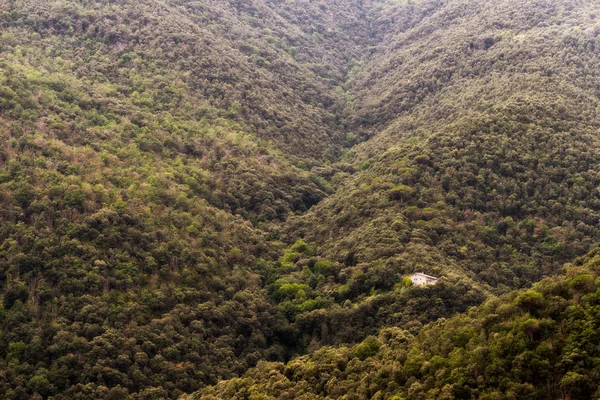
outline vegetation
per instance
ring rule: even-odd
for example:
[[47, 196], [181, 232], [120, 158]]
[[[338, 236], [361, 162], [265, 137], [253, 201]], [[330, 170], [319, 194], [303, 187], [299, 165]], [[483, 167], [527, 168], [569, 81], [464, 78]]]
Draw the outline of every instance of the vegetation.
[[[321, 398], [373, 399], [435, 398], [588, 398], [599, 395], [596, 319], [599, 256], [596, 251], [561, 270], [565, 263], [585, 254], [600, 241], [600, 156], [598, 98], [600, 79], [598, 3], [586, 0], [418, 0], [295, 0], [136, 1], [14, 0], [0, 2], [0, 255], [0, 399]], [[436, 286], [412, 286], [408, 274], [421, 270], [440, 278]]]
[[599, 395], [598, 379], [600, 372], [600, 338], [596, 330], [599, 323], [597, 309], [600, 299], [600, 252], [596, 250], [566, 268], [560, 276], [544, 279], [529, 290], [517, 291], [492, 299], [462, 315], [428, 325], [415, 336], [404, 329], [393, 327], [382, 329], [378, 336], [371, 336], [361, 343], [350, 347], [324, 347], [306, 356], [297, 358], [286, 364], [262, 361], [242, 377], [220, 383], [184, 399], [247, 399], [252, 398], [271, 399], [294, 398], [317, 399], [430, 399], [478, 398], [483, 399], [553, 399], [558, 398], [589, 399]]
[[[306, 211], [331, 189], [322, 178], [306, 170], [329, 147], [329, 157], [335, 156], [339, 122], [328, 116], [337, 98], [327, 91], [329, 83], [292, 58], [280, 44], [257, 38], [260, 49], [238, 48], [248, 40], [234, 33], [253, 28], [229, 10], [198, 8], [185, 2], [169, 4], [128, 2], [14, 1], [1, 5], [1, 54], [0, 187], [0, 281], [2, 285], [0, 398], [25, 399], [37, 394], [45, 398], [118, 398], [128, 392], [140, 398], [171, 398], [243, 372], [260, 359], [282, 360], [287, 352], [281, 343], [288, 333], [287, 323], [263, 291], [254, 267], [263, 258], [276, 260], [280, 246], [255, 227], [286, 218], [289, 213]], [[257, 70], [249, 51], [264, 55], [274, 66]], [[286, 139], [285, 129], [294, 129], [296, 143]], [[298, 168], [300, 151], [312, 154]], [[305, 99], [290, 89], [306, 87]], [[312, 136], [302, 140], [302, 129]], [[207, 15], [213, 23], [206, 26]]]
[[451, 271], [471, 277], [501, 291], [528, 286], [545, 276], [556, 272], [563, 263], [589, 250], [599, 239], [598, 223], [599, 212], [598, 191], [598, 107], [598, 39], [596, 21], [589, 17], [599, 10], [594, 2], [527, 2], [507, 0], [493, 3], [482, 1], [416, 2], [406, 7], [392, 8], [381, 18], [393, 20], [376, 52], [348, 84], [355, 95], [355, 126], [373, 138], [353, 148], [347, 157], [357, 172], [340, 180], [336, 192], [304, 216], [291, 220], [292, 232], [319, 246], [320, 255], [361, 271], [380, 263], [397, 270], [396, 281], [406, 273], [421, 269], [441, 276]]

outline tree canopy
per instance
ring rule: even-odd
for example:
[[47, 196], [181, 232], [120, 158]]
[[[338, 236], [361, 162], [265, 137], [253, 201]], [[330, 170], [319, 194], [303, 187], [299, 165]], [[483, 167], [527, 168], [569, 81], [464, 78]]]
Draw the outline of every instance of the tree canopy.
[[[600, 240], [600, 156], [598, 98], [600, 83], [600, 4], [590, 0], [210, 0], [8, 0], [0, 5], [0, 398], [34, 399], [295, 398], [399, 399], [410, 398], [587, 398], [598, 396], [596, 314], [598, 276], [596, 251], [563, 268], [595, 247]], [[419, 270], [440, 278], [433, 286], [413, 286], [407, 276]]]

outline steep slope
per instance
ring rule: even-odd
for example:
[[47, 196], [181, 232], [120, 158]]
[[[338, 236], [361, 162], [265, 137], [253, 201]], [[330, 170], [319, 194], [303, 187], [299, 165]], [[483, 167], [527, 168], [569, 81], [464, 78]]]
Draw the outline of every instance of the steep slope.
[[[381, 331], [381, 337], [340, 350], [366, 371], [382, 344], [398, 339], [423, 350], [422, 359], [449, 354], [427, 353], [429, 322], [466, 311], [489, 295], [523, 287], [557, 271], [564, 261], [585, 253], [599, 239], [598, 54], [598, 4], [590, 1], [442, 0], [404, 1], [164, 0], [134, 1], [15, 0], [0, 3], [0, 225], [0, 397], [11, 399], [46, 398], [61, 399], [174, 398], [240, 375], [261, 360], [279, 362], [296, 353], [312, 352], [288, 365], [328, 365], [338, 351], [320, 346], [352, 344]], [[403, 375], [386, 389], [349, 375], [347, 384], [369, 398], [379, 390], [411, 396], [435, 396], [436, 390], [456, 396], [511, 390], [517, 395], [541, 395], [539, 385], [518, 387], [431, 376], [402, 365]], [[343, 388], [327, 380], [328, 366], [318, 384], [300, 375], [262, 387], [271, 364], [263, 364], [249, 374], [260, 392], [274, 397], [279, 384], [318, 396], [338, 396]], [[206, 390], [205, 395], [245, 397], [252, 382], [243, 377]], [[418, 269], [438, 275], [441, 283], [432, 287], [413, 288], [404, 276]], [[573, 371], [592, 383], [595, 375], [567, 367], [547, 372], [555, 382]], [[577, 289], [561, 297], [575, 306], [580, 300]], [[380, 380], [388, 379], [388, 360], [383, 358], [380, 370]], [[461, 331], [453, 345], [465, 347]], [[582, 397], [594, 390], [582, 384]], [[472, 323], [481, 316], [453, 321]]]
[[123, 390], [142, 398], [171, 398], [244, 371], [261, 359], [284, 359], [288, 325], [263, 291], [254, 264], [277, 258], [280, 246], [255, 227], [285, 219], [289, 213], [305, 211], [326, 195], [328, 183], [304, 169], [340, 154], [344, 145], [342, 124], [345, 99], [333, 89], [346, 67], [341, 61], [331, 76], [319, 75], [325, 69], [312, 66], [339, 33], [318, 40], [282, 17], [263, 2], [141, 2], [13, 1], [0, 4], [0, 181], [0, 281], [2, 285], [0, 398], [25, 399], [37, 395], [58, 398], [122, 398]]
[[[12, 48], [21, 44], [30, 53], [45, 53], [53, 58], [61, 57], [77, 76], [118, 84], [123, 95], [135, 99], [139, 104], [164, 112], [177, 109], [181, 89], [194, 96], [199, 113], [198, 103], [207, 103], [221, 109], [238, 111], [262, 139], [271, 140], [291, 155], [312, 154], [304, 162], [335, 155], [342, 140], [339, 124], [332, 112], [338, 107], [338, 98], [329, 91], [328, 82], [304, 65], [314, 61], [312, 56], [301, 53], [300, 62], [293, 60], [300, 48], [322, 48], [298, 28], [288, 23], [260, 1], [241, 4], [219, 1], [203, 3], [185, 1], [153, 2], [84, 3], [63, 0], [48, 2], [11, 2], [5, 6], [5, 41]], [[149, 86], [160, 89], [159, 98], [147, 92]]]
[[596, 250], [567, 268], [559, 277], [547, 278], [526, 291], [517, 291], [489, 301], [465, 314], [427, 326], [416, 336], [396, 327], [386, 329], [353, 347], [323, 348], [307, 356], [296, 358], [287, 364], [263, 362], [242, 377], [221, 383], [184, 399], [242, 399], [251, 398], [274, 399], [292, 398], [315, 399], [421, 399], [425, 398], [448, 399], [460, 398], [499, 399], [523, 398], [532, 399], [554, 399], [558, 398], [589, 399], [599, 395], [598, 379], [600, 374], [600, 338], [597, 331], [600, 322], [597, 311], [600, 298], [600, 256]]
[[599, 238], [598, 223], [600, 200], [597, 187], [600, 156], [598, 101], [599, 77], [597, 3], [584, 1], [526, 2], [505, 0], [491, 4], [486, 1], [420, 1], [392, 10], [392, 29], [350, 84], [355, 95], [356, 131], [374, 137], [354, 148], [348, 158], [358, 171], [350, 176], [341, 172], [332, 180], [339, 183], [334, 194], [304, 216], [292, 220], [288, 230], [317, 246], [319, 255], [339, 263], [343, 280], [357, 286], [358, 293], [365, 293], [373, 287], [388, 290], [407, 273], [421, 269], [437, 275], [457, 274], [501, 290], [525, 286], [553, 272], [568, 259], [586, 252]]
[[[224, 184], [210, 181], [214, 153], [226, 148], [229, 158], [246, 153], [257, 155], [254, 145], [235, 144], [239, 134], [226, 119], [210, 123], [156, 118], [150, 113], [138, 113], [150, 126], [143, 128], [125, 120], [96, 125], [93, 120], [110, 117], [110, 98], [101, 92], [112, 88], [106, 84], [100, 87], [59, 75], [47, 79], [32, 68], [5, 63], [3, 73], [5, 109], [0, 130], [3, 143], [0, 179], [2, 222], [0, 231], [3, 307], [0, 346], [4, 362], [0, 390], [4, 398], [29, 398], [35, 391], [45, 396], [65, 391], [69, 395], [96, 391], [96, 387], [124, 385], [141, 392], [150, 387], [172, 396], [250, 366], [277, 341], [273, 333], [262, 337], [265, 326], [276, 327], [271, 306], [260, 290], [258, 278], [248, 271], [257, 257], [270, 257], [264, 236], [247, 221], [214, 207], [198, 193], [208, 193]], [[125, 102], [119, 104], [126, 112], [139, 111]], [[195, 157], [193, 152], [204, 152], [205, 161]], [[275, 357], [281, 357], [281, 351], [275, 349]], [[177, 136], [187, 130], [190, 136]], [[244, 305], [251, 298], [252, 308]]]

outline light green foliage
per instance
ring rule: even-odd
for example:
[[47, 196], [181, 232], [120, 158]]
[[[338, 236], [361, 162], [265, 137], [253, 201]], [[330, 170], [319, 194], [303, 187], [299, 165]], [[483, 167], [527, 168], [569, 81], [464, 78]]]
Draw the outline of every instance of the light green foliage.
[[381, 346], [377, 338], [370, 336], [361, 343], [356, 346], [353, 350], [353, 355], [363, 361], [369, 357], [376, 355], [380, 349]]
[[544, 299], [542, 294], [534, 290], [527, 290], [527, 291], [518, 296], [515, 300], [515, 304], [521, 308], [525, 310], [530, 312], [535, 310], [543, 305]]
[[395, 187], [389, 191], [390, 198], [397, 200], [402, 200], [407, 201], [405, 200], [411, 199], [410, 198], [414, 192], [414, 190], [408, 186], [404, 185], [400, 185]]

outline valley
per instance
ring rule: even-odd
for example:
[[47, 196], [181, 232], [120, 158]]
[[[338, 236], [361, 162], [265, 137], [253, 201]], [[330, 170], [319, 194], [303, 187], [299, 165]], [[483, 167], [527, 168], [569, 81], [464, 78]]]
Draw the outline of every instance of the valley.
[[[600, 5], [588, 0], [292, 0], [113, 0], [11, 0], [0, 3], [0, 397], [8, 399], [269, 399], [590, 398], [598, 394], [597, 245], [600, 241], [599, 36]], [[407, 276], [419, 271], [440, 278], [434, 286], [413, 286]]]

